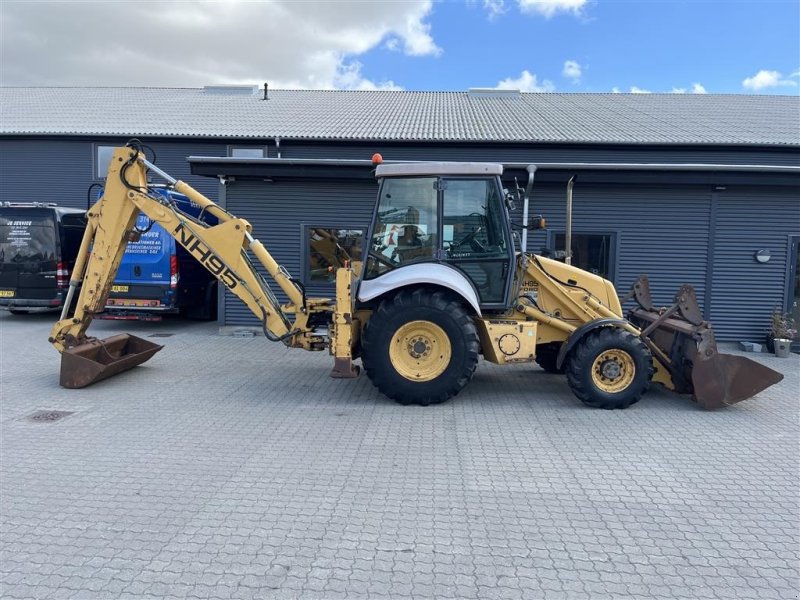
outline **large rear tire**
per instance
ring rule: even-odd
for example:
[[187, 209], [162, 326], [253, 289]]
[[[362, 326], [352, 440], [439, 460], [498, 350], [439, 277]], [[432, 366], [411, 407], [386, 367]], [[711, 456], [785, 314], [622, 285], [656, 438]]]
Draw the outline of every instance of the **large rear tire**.
[[417, 289], [403, 291], [382, 301], [367, 323], [362, 341], [362, 360], [366, 373], [374, 385], [384, 394], [401, 404], [429, 405], [443, 402], [459, 393], [470, 380], [477, 365], [480, 347], [476, 326], [469, 314], [460, 302], [444, 292]]
[[589, 407], [608, 409], [624, 409], [638, 402], [648, 387], [653, 374], [652, 358], [649, 350], [637, 336], [616, 327], [603, 327], [586, 335], [570, 353], [566, 372], [569, 385], [576, 397]]

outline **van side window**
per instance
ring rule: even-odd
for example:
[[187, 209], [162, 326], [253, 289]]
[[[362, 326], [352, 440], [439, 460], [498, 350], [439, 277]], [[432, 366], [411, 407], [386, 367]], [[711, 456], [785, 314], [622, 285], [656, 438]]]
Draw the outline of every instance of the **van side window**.
[[62, 243], [62, 255], [71, 262], [77, 256], [87, 223], [86, 218], [84, 214], [64, 214], [61, 219], [63, 236]]

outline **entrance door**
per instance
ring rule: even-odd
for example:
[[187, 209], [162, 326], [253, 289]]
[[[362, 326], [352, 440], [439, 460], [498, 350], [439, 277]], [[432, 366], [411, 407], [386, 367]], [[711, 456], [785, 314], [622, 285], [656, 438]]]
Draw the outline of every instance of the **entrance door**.
[[495, 179], [453, 179], [442, 180], [442, 237], [445, 261], [462, 270], [473, 283], [479, 293], [481, 305], [504, 305], [507, 292], [508, 275], [512, 259], [508, 237], [506, 233], [504, 209]]
[[790, 271], [788, 280], [787, 301], [787, 309], [796, 324], [800, 324], [800, 236], [791, 236], [790, 263]]

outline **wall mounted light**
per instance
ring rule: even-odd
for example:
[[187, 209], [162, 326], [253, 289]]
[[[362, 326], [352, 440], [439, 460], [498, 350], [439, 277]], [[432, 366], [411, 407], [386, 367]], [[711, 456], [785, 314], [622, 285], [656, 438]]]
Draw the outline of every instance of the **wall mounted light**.
[[755, 251], [754, 257], [755, 261], [759, 263], [766, 263], [770, 261], [771, 257], [771, 251], [764, 249]]

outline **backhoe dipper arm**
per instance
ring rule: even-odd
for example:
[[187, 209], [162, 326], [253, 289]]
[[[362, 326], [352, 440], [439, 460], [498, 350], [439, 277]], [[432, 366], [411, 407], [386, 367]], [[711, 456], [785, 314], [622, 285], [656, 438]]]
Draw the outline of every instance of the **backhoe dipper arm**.
[[[177, 181], [148, 162], [139, 150], [125, 146], [116, 150], [110, 163], [104, 195], [88, 212], [88, 223], [70, 282], [69, 299], [59, 320], [51, 332], [50, 342], [61, 352], [87, 341], [86, 331], [94, 315], [103, 310], [128, 241], [136, 238], [135, 224], [140, 211], [159, 224], [185, 248], [209, 271], [234, 294], [240, 298], [263, 324], [267, 336], [274, 341], [287, 340], [300, 331], [294, 329], [269, 287], [253, 266], [246, 252], [251, 251], [289, 298], [293, 307], [287, 312], [302, 313], [305, 309], [305, 296], [289, 275], [251, 234], [251, 224], [233, 216], [184, 182]], [[161, 196], [148, 191], [147, 168], [165, 178], [175, 190], [187, 196], [204, 211], [217, 217], [219, 225], [210, 226], [183, 213]], [[72, 297], [80, 284], [80, 290], [74, 314], [67, 316]]]

